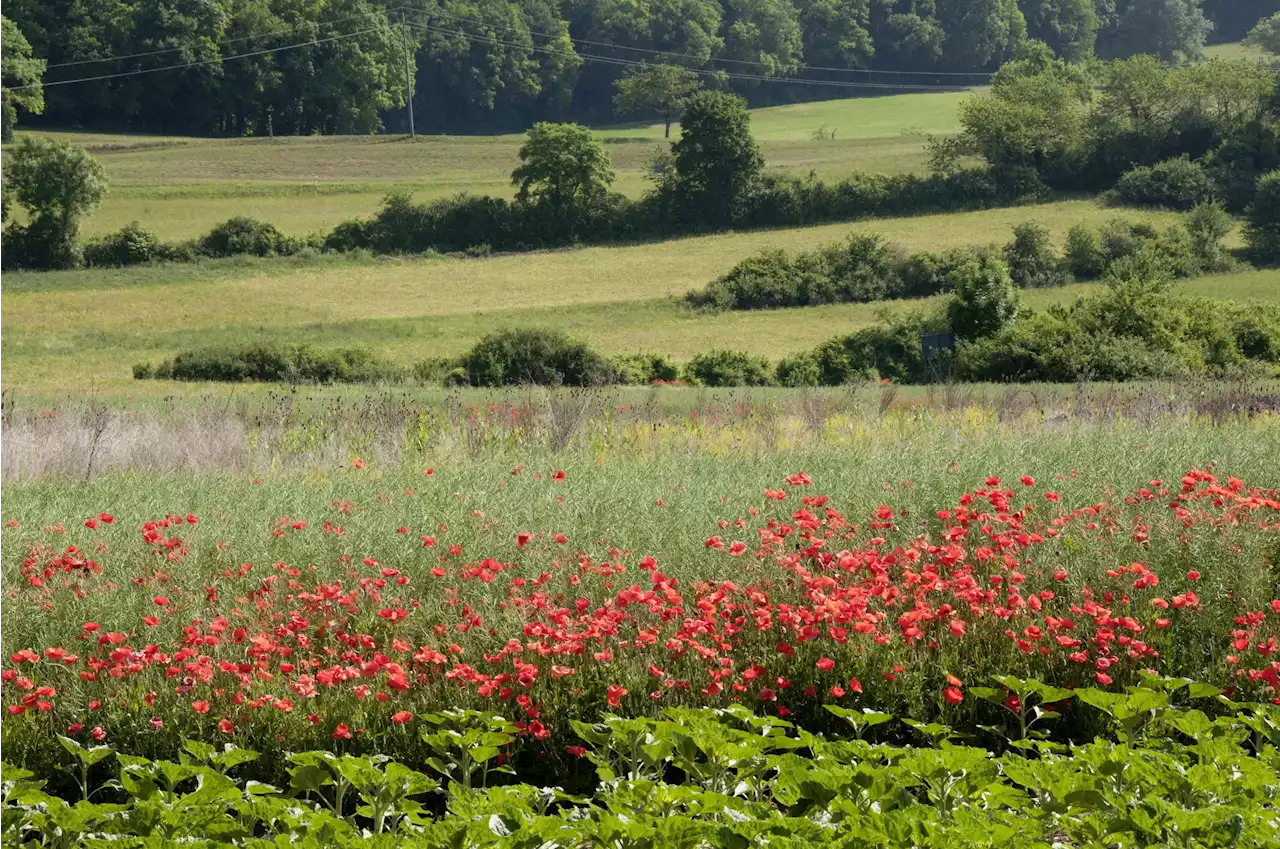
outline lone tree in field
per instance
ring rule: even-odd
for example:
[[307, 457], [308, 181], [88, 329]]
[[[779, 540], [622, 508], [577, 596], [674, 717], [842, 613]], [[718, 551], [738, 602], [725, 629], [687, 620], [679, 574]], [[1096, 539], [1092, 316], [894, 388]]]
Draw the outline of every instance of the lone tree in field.
[[763, 168], [763, 159], [750, 131], [746, 102], [740, 97], [716, 91], [700, 91], [690, 98], [683, 113], [681, 139], [671, 145], [676, 173], [673, 188], [681, 208], [679, 214], [687, 223], [720, 228], [729, 226]]
[[649, 111], [654, 111], [662, 115], [665, 124], [664, 137], [669, 138], [671, 125], [691, 96], [701, 88], [701, 80], [697, 74], [683, 67], [665, 64], [645, 66], [629, 73], [615, 82], [614, 108], [620, 113], [625, 114]]
[[15, 223], [5, 229], [5, 266], [35, 268], [68, 268], [77, 265], [79, 257], [77, 238], [80, 219], [99, 204], [106, 192], [107, 177], [100, 164], [82, 149], [61, 141], [24, 137], [14, 147], [5, 166], [6, 191], [27, 211], [30, 223], [24, 227]]
[[539, 122], [528, 131], [526, 140], [518, 152], [522, 163], [512, 173], [512, 184], [520, 187], [516, 198], [522, 203], [546, 204], [560, 211], [580, 210], [603, 200], [614, 178], [609, 157], [587, 127], [572, 123], [562, 124]]
[[17, 120], [17, 106], [32, 114], [40, 114], [44, 108], [44, 98], [43, 87], [21, 88], [27, 86], [41, 84], [47, 61], [33, 57], [32, 47], [17, 26], [7, 18], [0, 16], [0, 42], [4, 43], [0, 57], [0, 110], [0, 138], [7, 142], [11, 140]]

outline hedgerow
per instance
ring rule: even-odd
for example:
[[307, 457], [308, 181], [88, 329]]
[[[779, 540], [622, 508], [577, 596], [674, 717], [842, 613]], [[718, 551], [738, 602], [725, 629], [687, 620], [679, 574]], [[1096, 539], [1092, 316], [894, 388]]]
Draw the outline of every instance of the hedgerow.
[[874, 235], [854, 233], [844, 242], [792, 254], [780, 249], [769, 249], [746, 259], [701, 289], [688, 292], [683, 301], [692, 308], [716, 310], [756, 310], [927, 297], [952, 291], [955, 270], [975, 262], [983, 266], [1002, 258], [1014, 283], [1021, 288], [1053, 286], [1099, 278], [1115, 263], [1148, 247], [1165, 255], [1177, 276], [1184, 277], [1236, 267], [1222, 242], [1230, 231], [1230, 217], [1215, 204], [1200, 204], [1180, 223], [1161, 232], [1147, 224], [1114, 218], [1095, 231], [1080, 224], [1070, 230], [1063, 255], [1056, 253], [1046, 229], [1030, 221], [1015, 227], [1012, 241], [999, 250], [991, 246], [953, 249], [940, 253], [921, 252], [909, 254]]

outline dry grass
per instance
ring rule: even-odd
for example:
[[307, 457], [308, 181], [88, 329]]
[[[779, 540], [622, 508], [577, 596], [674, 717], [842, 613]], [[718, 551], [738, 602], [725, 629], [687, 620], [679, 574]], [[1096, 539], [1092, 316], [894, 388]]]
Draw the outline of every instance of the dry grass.
[[691, 454], [765, 455], [816, 439], [827, 445], [855, 445], [874, 435], [902, 441], [913, 433], [937, 435], [951, 426], [976, 432], [1002, 429], [1028, 440], [1080, 430], [1194, 427], [1206, 433], [1210, 424], [1229, 425], [1275, 440], [1280, 388], [1273, 381], [1256, 383], [1154, 384], [1001, 387], [977, 384], [936, 387], [859, 386], [805, 390], [635, 388], [611, 390], [484, 390], [345, 393], [329, 388], [250, 394], [238, 399], [210, 396], [142, 403], [118, 399], [111, 403], [60, 400], [51, 410], [7, 396], [3, 406], [4, 441], [0, 443], [0, 475], [6, 482], [54, 479], [84, 482], [115, 473], [157, 476], [343, 468], [355, 456], [380, 469], [423, 460], [456, 466], [471, 461], [590, 451], [597, 461]]

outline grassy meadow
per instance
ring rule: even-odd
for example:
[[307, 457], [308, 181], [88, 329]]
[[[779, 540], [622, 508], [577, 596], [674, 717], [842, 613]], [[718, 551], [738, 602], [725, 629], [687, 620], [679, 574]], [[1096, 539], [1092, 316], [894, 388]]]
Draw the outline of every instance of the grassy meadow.
[[[510, 172], [516, 167], [523, 134], [488, 136], [375, 136], [208, 139], [44, 132], [81, 144], [103, 163], [111, 180], [111, 191], [102, 207], [85, 224], [86, 236], [109, 232], [134, 219], [166, 240], [196, 237], [235, 214], [271, 221], [288, 234], [326, 231], [344, 219], [371, 214], [390, 189], [410, 190], [419, 200], [447, 196], [463, 191], [511, 196]], [[924, 169], [924, 134], [946, 135], [958, 131], [958, 106], [966, 92], [941, 92], [839, 100], [757, 109], [752, 112], [752, 128], [770, 168], [835, 178], [856, 169], [889, 174]], [[645, 164], [663, 145], [663, 125], [644, 123], [599, 129], [617, 174], [615, 190], [635, 197], [645, 189]], [[836, 131], [836, 138], [815, 142], [812, 134], [820, 128]]]
[[[1006, 242], [1014, 225], [1028, 220], [1045, 224], [1059, 242], [1072, 224], [1099, 224], [1118, 214], [1164, 226], [1177, 218], [1172, 214], [1113, 209], [1085, 200], [1016, 208], [699, 237], [652, 244], [588, 248], [473, 259], [443, 257], [356, 262], [323, 257], [312, 260], [225, 260], [129, 269], [10, 274], [3, 279], [5, 387], [50, 395], [86, 389], [169, 393], [167, 384], [133, 383], [129, 368], [136, 362], [161, 359], [191, 345], [267, 340], [365, 346], [405, 365], [427, 356], [455, 356], [495, 326], [538, 326], [565, 329], [606, 353], [654, 351], [682, 360], [707, 349], [730, 346], [775, 359], [874, 322], [882, 309], [933, 309], [931, 300], [829, 306], [789, 310], [708, 314], [686, 310], [675, 299], [764, 248], [805, 249], [841, 239], [853, 231], [880, 233], [911, 251]], [[1225, 298], [1270, 298], [1276, 294], [1280, 271], [1261, 271], [1195, 279], [1179, 284], [1185, 292]], [[1083, 285], [1027, 293], [1027, 303], [1036, 307], [1077, 297], [1091, 288]]]

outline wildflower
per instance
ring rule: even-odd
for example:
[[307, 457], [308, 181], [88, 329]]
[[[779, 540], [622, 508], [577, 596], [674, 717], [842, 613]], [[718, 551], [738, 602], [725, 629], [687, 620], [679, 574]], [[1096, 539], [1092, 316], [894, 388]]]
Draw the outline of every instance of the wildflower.
[[943, 689], [943, 697], [947, 704], [953, 705], [958, 704], [963, 701], [964, 697], [962, 692], [958, 687], [950, 686]]
[[90, 735], [94, 741], [99, 742], [105, 741], [107, 737], [106, 731], [100, 726], [96, 726], [90, 731]]
[[192, 708], [196, 713], [203, 714], [208, 714], [210, 707], [209, 702], [204, 700], [197, 700], [192, 703]]
[[835, 663], [830, 657], [822, 657], [815, 664], [818, 669], [824, 672], [830, 672], [834, 667]]
[[610, 684], [607, 693], [607, 703], [612, 708], [620, 707], [621, 699], [627, 695], [629, 691], [621, 686], [614, 684]]
[[585, 747], [578, 745], [571, 745], [566, 748], [567, 753], [573, 756], [580, 758], [585, 756], [587, 751]]
[[223, 718], [219, 722], [218, 727], [220, 732], [224, 734], [231, 734], [235, 732], [235, 726], [230, 719]]
[[348, 740], [352, 738], [351, 730], [348, 725], [344, 723], [345, 724], [339, 724], [333, 733], [332, 737], [336, 740]]
[[516, 543], [518, 548], [523, 549], [532, 538], [532, 534], [528, 532], [519, 532], [516, 536]]
[[396, 724], [403, 724], [407, 723], [412, 719], [413, 715], [410, 711], [402, 710], [392, 714], [391, 721]]

